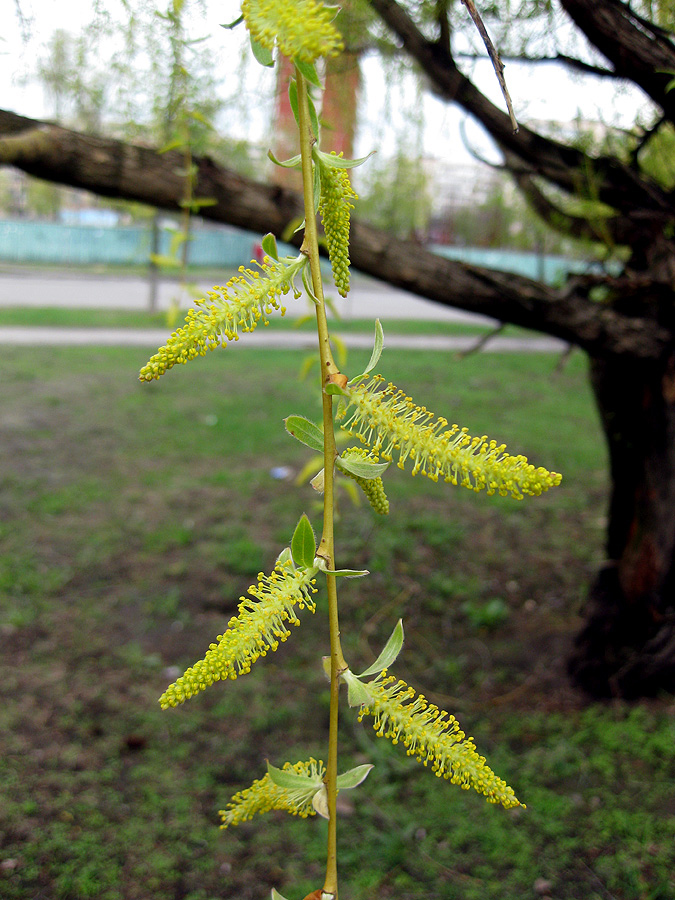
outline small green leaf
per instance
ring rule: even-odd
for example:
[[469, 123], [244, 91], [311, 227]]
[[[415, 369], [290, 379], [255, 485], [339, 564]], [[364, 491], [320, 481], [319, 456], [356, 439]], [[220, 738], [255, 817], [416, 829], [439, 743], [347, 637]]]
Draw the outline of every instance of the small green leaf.
[[308, 296], [316, 306], [320, 306], [320, 300], [316, 296], [313, 289], [313, 286], [310, 281], [310, 274], [307, 267], [304, 267], [302, 271], [302, 277], [303, 285]]
[[337, 468], [344, 472], [359, 478], [372, 479], [382, 476], [389, 466], [391, 462], [376, 462], [356, 457], [352, 459], [341, 456], [336, 459], [336, 464]]
[[275, 260], [279, 260], [277, 245], [275, 236], [269, 232], [263, 238], [261, 244], [263, 250], [265, 254]]
[[324, 819], [329, 819], [328, 797], [325, 784], [322, 784], [321, 788], [315, 793], [312, 799], [312, 805], [315, 811]]
[[299, 567], [310, 568], [314, 567], [314, 560], [316, 552], [316, 540], [312, 527], [306, 514], [303, 514], [298, 523], [294, 532], [291, 544], [291, 549], [294, 561]]
[[308, 92], [308, 101], [310, 124], [314, 135], [318, 140], [319, 134], [319, 122], [315, 106], [311, 96], [310, 96]]
[[339, 395], [349, 397], [349, 393], [342, 388], [336, 384], [328, 384], [324, 389], [325, 393], [329, 395]]
[[251, 35], [250, 38], [251, 48], [254, 57], [258, 63], [265, 67], [274, 67], [274, 59], [271, 51], [257, 42]]
[[321, 777], [312, 778], [307, 775], [302, 775], [295, 772], [280, 769], [275, 767], [268, 762], [267, 768], [270, 779], [276, 786], [286, 790], [305, 790], [315, 786], [317, 790], [321, 787], [323, 783]]
[[284, 565], [288, 563], [293, 563], [292, 553], [289, 547], [283, 549], [279, 554], [276, 561], [277, 564]]
[[337, 776], [337, 786], [338, 790], [347, 790], [355, 788], [365, 780], [374, 766], [371, 764], [364, 764], [353, 768]]
[[349, 169], [360, 166], [368, 160], [377, 151], [371, 151], [367, 156], [356, 159], [347, 159], [336, 154], [332, 154], [326, 153], [315, 148], [314, 153], [324, 162], [332, 168]]
[[370, 373], [379, 360], [383, 349], [383, 330], [379, 319], [375, 320], [375, 332], [374, 347], [368, 365], [362, 374], [350, 380], [349, 384], [353, 384], [358, 382]]
[[301, 156], [297, 155], [283, 161], [278, 159], [271, 150], [268, 150], [268, 158], [277, 166], [289, 168], [295, 168], [301, 166]]
[[244, 21], [244, 16], [240, 15], [239, 17], [230, 23], [222, 24], [220, 25], [225, 29], [232, 29], [236, 27]]
[[341, 576], [353, 578], [362, 577], [366, 576], [370, 574], [370, 570], [362, 570], [340, 569], [335, 570], [330, 570], [330, 574], [337, 576]]
[[290, 80], [288, 92], [290, 105], [297, 125], [299, 126], [298, 92], [297, 88], [297, 84], [294, 78]]
[[370, 574], [369, 570], [334, 569], [328, 569], [326, 562], [323, 557], [316, 556], [313, 562], [314, 563], [314, 567], [327, 574], [336, 576], [355, 577], [363, 577]]
[[304, 218], [298, 216], [290, 221], [282, 233], [281, 239], [286, 242], [290, 241], [294, 234], [298, 233], [304, 226], [305, 222]]
[[375, 663], [368, 668], [357, 677], [363, 678], [371, 675], [378, 674], [383, 670], [389, 668], [396, 659], [399, 654], [403, 644], [404, 637], [404, 633], [401, 619], [400, 618], [393, 632]]
[[321, 90], [322, 85], [315, 68], [314, 64], [300, 60], [294, 59], [293, 62], [296, 67], [305, 79], [307, 81]]
[[366, 705], [372, 702], [372, 696], [368, 687], [362, 683], [356, 675], [348, 670], [341, 675], [348, 687], [348, 703], [350, 707]]
[[297, 440], [316, 452], [323, 453], [324, 447], [324, 442], [323, 433], [317, 425], [303, 416], [291, 415], [284, 420], [286, 431]]

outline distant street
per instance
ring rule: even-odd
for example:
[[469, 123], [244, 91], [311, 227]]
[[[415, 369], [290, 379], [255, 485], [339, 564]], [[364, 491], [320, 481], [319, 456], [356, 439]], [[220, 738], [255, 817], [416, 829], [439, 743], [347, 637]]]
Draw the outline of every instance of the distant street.
[[[147, 279], [130, 276], [101, 276], [64, 273], [43, 273], [37, 274], [0, 270], [0, 306], [12, 306], [90, 308], [109, 308], [133, 310], [147, 309], [149, 288]], [[344, 319], [403, 319], [488, 324], [492, 321], [483, 317], [449, 309], [368, 278], [356, 276], [347, 300], [335, 296], [340, 314]], [[159, 285], [158, 302], [160, 310], [168, 309], [177, 292], [177, 283], [165, 281]], [[212, 289], [213, 283], [199, 283], [205, 291]], [[303, 300], [297, 302], [298, 311], [303, 309]], [[293, 309], [294, 300], [289, 299], [289, 312]], [[182, 305], [189, 306], [190, 300], [185, 298]]]
[[[142, 310], [148, 307], [148, 284], [146, 280], [131, 276], [102, 276], [53, 273], [34, 274], [0, 271], [0, 306], [88, 308]], [[371, 279], [356, 276], [348, 299], [337, 298], [342, 319], [390, 320], [397, 319], [427, 320], [433, 332], [433, 322], [452, 322], [483, 325], [497, 324], [491, 319], [446, 308]], [[135, 346], [158, 347], [166, 342], [167, 329], [28, 327], [0, 327], [0, 345], [49, 346]], [[411, 335], [392, 335], [384, 338], [387, 347], [423, 350], [470, 350], [476, 346], [478, 336]], [[542, 336], [530, 338], [494, 337], [482, 349], [486, 352], [559, 352], [566, 346], [560, 341]], [[243, 341], [241, 346], [280, 348], [313, 348], [316, 339], [311, 333], [267, 331], [261, 328]], [[168, 309], [177, 292], [177, 284], [164, 281], [159, 287], [158, 304], [160, 310]], [[372, 335], [349, 334], [349, 347], [369, 349], [372, 345]], [[303, 312], [303, 301], [297, 301], [297, 312]], [[293, 311], [294, 300], [289, 299], [289, 312]], [[209, 282], [202, 285], [205, 291], [213, 287]], [[190, 305], [186, 297], [183, 306]]]

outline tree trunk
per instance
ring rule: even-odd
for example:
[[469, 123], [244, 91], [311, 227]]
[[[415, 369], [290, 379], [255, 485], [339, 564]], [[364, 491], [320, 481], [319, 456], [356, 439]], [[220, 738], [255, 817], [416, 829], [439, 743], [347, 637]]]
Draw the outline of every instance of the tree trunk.
[[609, 448], [612, 490], [609, 509], [607, 560], [590, 593], [587, 623], [578, 637], [569, 666], [570, 674], [584, 689], [596, 697], [609, 696], [637, 697], [675, 689], [675, 350], [661, 363], [643, 363], [625, 358], [591, 358], [591, 379]]

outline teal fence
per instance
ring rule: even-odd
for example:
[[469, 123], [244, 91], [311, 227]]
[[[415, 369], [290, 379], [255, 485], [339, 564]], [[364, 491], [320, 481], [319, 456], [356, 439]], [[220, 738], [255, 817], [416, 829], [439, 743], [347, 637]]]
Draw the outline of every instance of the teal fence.
[[[0, 261], [6, 262], [74, 265], [101, 264], [134, 265], [148, 263], [150, 251], [150, 229], [141, 227], [106, 227], [6, 220], [0, 222]], [[434, 246], [433, 250], [443, 256], [479, 266], [512, 272], [550, 283], [561, 281], [568, 272], [588, 271], [589, 263], [557, 256], [499, 250]], [[226, 226], [208, 226], [195, 229], [190, 245], [189, 260], [191, 265], [230, 268], [249, 263], [260, 240], [259, 235]], [[167, 255], [172, 233], [162, 229], [160, 252]]]
[[[39, 222], [11, 221], [0, 221], [0, 261], [23, 263], [31, 262], [71, 265], [106, 264], [130, 265], [148, 263], [151, 245], [150, 229], [141, 227], [102, 227]], [[191, 243], [189, 258], [192, 265], [234, 267], [249, 262], [260, 236], [224, 226], [195, 229]], [[168, 254], [172, 232], [162, 229], [160, 253]]]

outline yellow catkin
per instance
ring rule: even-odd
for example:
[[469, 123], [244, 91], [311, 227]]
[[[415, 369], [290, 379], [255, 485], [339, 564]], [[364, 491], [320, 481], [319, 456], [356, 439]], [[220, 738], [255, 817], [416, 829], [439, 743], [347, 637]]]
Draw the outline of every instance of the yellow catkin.
[[268, 773], [261, 779], [254, 781], [250, 787], [234, 795], [224, 810], [220, 810], [221, 825], [223, 829], [249, 820], [255, 815], [274, 810], [283, 810], [303, 818], [314, 815], [316, 812], [312, 805], [312, 799], [321, 786], [325, 770], [323, 762], [312, 759], [294, 764], [288, 763], [283, 764], [282, 770], [305, 778], [307, 783], [291, 790], [280, 787], [273, 783]]
[[350, 397], [343, 415], [349, 416], [341, 427], [358, 438], [386, 460], [391, 460], [398, 454], [397, 465], [403, 470], [408, 459], [412, 461], [412, 475], [420, 473], [435, 481], [441, 476], [445, 481], [477, 491], [486, 490], [488, 494], [510, 495], [521, 500], [524, 495], [536, 496], [561, 483], [562, 475], [529, 464], [526, 456], [513, 456], [505, 452], [505, 444], [499, 445], [485, 436], [471, 437], [466, 429], [455, 425], [448, 427], [448, 421], [415, 404], [414, 400], [390, 383], [383, 387], [384, 381], [380, 375], [372, 380], [347, 389]]
[[258, 270], [240, 267], [239, 274], [230, 279], [225, 286], [216, 286], [187, 313], [185, 324], [171, 335], [166, 345], [160, 348], [140, 371], [140, 381], [150, 381], [156, 379], [177, 364], [182, 364], [239, 338], [239, 332], [252, 332], [260, 322], [268, 324], [267, 316], [277, 309], [283, 315], [286, 311], [279, 299], [292, 290], [298, 296], [293, 287], [293, 278], [306, 261], [302, 256], [290, 261], [275, 261], [265, 257]]
[[524, 806], [516, 797], [513, 790], [487, 766], [485, 758], [479, 755], [472, 738], [465, 735], [454, 716], [427, 702], [426, 698], [402, 681], [388, 675], [386, 670], [367, 686], [373, 700], [360, 708], [359, 722], [366, 716], [374, 717], [373, 727], [378, 735], [390, 739], [393, 744], [403, 743], [408, 755], [413, 756], [425, 766], [430, 765], [435, 774], [467, 790], [472, 788], [486, 797], [487, 801], [508, 808]]
[[334, 282], [340, 295], [346, 297], [349, 290], [350, 281], [349, 262], [350, 213], [354, 207], [350, 200], [358, 198], [352, 188], [347, 170], [333, 167], [324, 163], [320, 163], [321, 187], [321, 197], [319, 209], [324, 229]]
[[296, 568], [290, 563], [278, 563], [271, 575], [259, 574], [257, 584], [249, 588], [249, 597], [241, 597], [237, 615], [229, 621], [227, 630], [210, 645], [205, 657], [186, 670], [184, 674], [163, 693], [159, 701], [162, 708], [175, 707], [217, 681], [236, 678], [249, 672], [253, 664], [270, 651], [275, 651], [290, 635], [289, 625], [300, 625], [294, 608], [315, 611], [315, 603], [310, 595], [316, 592], [314, 582], [315, 569]]
[[241, 10], [250, 33], [257, 42], [271, 51], [277, 46], [282, 54], [289, 58], [311, 63], [319, 58], [337, 56], [344, 48], [341, 36], [333, 24], [335, 9], [328, 8], [316, 0], [243, 0]]

